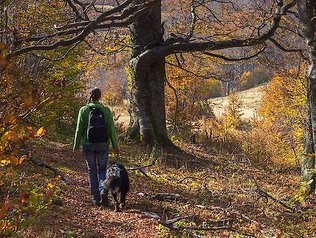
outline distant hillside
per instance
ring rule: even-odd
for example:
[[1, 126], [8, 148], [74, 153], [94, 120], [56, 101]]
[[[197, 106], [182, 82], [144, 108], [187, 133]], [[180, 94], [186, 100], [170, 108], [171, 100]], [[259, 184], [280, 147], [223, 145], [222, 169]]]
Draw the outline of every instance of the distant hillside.
[[[241, 99], [243, 104], [242, 111], [243, 115], [242, 116], [243, 119], [250, 119], [254, 118], [257, 114], [256, 115], [256, 110], [260, 107], [262, 98], [264, 93], [264, 89], [266, 86], [266, 84], [253, 88], [239, 92], [237, 94]], [[211, 99], [209, 101], [214, 107], [214, 112], [217, 118], [219, 118], [225, 111], [228, 105], [228, 97], [221, 97], [217, 98]]]

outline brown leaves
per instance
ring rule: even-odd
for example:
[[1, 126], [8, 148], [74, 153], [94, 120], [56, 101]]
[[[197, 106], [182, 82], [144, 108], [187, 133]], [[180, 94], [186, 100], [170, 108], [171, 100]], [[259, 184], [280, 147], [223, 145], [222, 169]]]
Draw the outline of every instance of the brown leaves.
[[[7, 45], [2, 42], [0, 42], [0, 69], [3, 68], [5, 68], [8, 64], [7, 56], [8, 54], [8, 50], [7, 52], [8, 48]], [[1, 5], [1, 1], [0, 3]]]
[[[8, 200], [6, 200], [2, 206], [0, 210], [0, 219], [3, 219], [7, 214], [12, 207], [12, 202]], [[1, 229], [1, 223], [0, 225], [0, 231]]]
[[31, 94], [30, 96], [26, 98], [22, 104], [22, 107], [26, 110], [30, 108], [31, 108], [31, 107], [33, 104], [33, 98]]

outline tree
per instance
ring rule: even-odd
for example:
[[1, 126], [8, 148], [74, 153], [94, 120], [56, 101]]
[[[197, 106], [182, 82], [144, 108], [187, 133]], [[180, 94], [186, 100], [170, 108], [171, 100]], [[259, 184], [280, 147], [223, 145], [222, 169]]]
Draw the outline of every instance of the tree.
[[315, 171], [316, 165], [315, 159], [316, 145], [316, 26], [315, 22], [316, 16], [316, 2], [307, 0], [298, 0], [298, 9], [300, 22], [302, 29], [302, 33], [306, 41], [309, 53], [309, 67], [306, 74], [307, 86], [307, 97], [308, 129], [306, 133], [305, 146], [304, 152], [302, 158], [302, 179], [307, 185], [307, 193], [315, 192], [316, 182], [316, 175]]
[[[202, 42], [195, 39], [194, 32], [197, 14], [196, 11], [198, 5], [197, 1], [191, 1], [191, 15], [192, 13], [190, 32], [183, 36], [173, 34], [171, 38], [163, 40], [163, 30], [161, 24], [161, 0], [153, 8], [151, 14], [142, 16], [136, 19], [131, 28], [132, 38], [132, 44], [134, 49], [130, 63], [131, 74], [134, 83], [133, 86], [132, 96], [133, 101], [131, 114], [133, 122], [130, 126], [134, 127], [133, 133], [139, 129], [141, 137], [145, 144], [151, 145], [156, 142], [161, 145], [171, 145], [166, 132], [166, 127], [164, 97], [165, 65], [165, 57], [172, 54], [195, 52], [201, 52], [204, 54], [229, 60], [230, 58], [213, 53], [213, 51], [227, 49], [235, 47], [244, 47], [258, 45], [262, 44], [274, 35], [282, 16], [286, 14], [287, 10], [295, 5], [294, 1], [288, 5], [283, 5], [282, 1], [278, 2], [277, 10], [270, 28], [264, 33], [256, 37], [251, 37], [246, 39], [210, 40], [203, 38]], [[263, 51], [260, 49], [255, 55]], [[251, 56], [243, 58], [250, 58]]]
[[[170, 32], [168, 37], [164, 38], [165, 30], [171, 30], [162, 23], [162, 0], [140, 0], [110, 1], [106, 7], [97, 5], [95, 1], [66, 0], [65, 12], [71, 10], [73, 14], [69, 16], [63, 21], [57, 22], [54, 27], [47, 25], [46, 29], [40, 30], [24, 30], [23, 36], [18, 28], [10, 31], [13, 40], [10, 44], [10, 50], [6, 58], [11, 59], [15, 56], [37, 50], [51, 50], [61, 46], [66, 46], [70, 49], [80, 42], [85, 42], [90, 34], [110, 29], [130, 26], [130, 31], [132, 52], [131, 59], [129, 63], [132, 82], [132, 93], [130, 134], [139, 135], [144, 144], [150, 145], [157, 144], [164, 146], [173, 145], [168, 137], [166, 128], [164, 87], [165, 83], [165, 58], [169, 55], [173, 55], [198, 52], [203, 55], [214, 57], [229, 61], [250, 59], [263, 52], [265, 48], [265, 42], [272, 39], [276, 32], [283, 16], [287, 14], [288, 10], [295, 6], [295, 0], [285, 5], [282, 0], [261, 4], [244, 1], [238, 6], [238, 1], [185, 1], [185, 6], [189, 11], [189, 16], [178, 26], [177, 34]], [[231, 57], [227, 49], [236, 48], [246, 48], [256, 46], [248, 51], [248, 55], [235, 59]], [[216, 14], [216, 9], [225, 12], [223, 16], [228, 28], [224, 30], [223, 23]], [[257, 16], [250, 9], [250, 7], [266, 13], [262, 16]], [[61, 1], [52, 1], [47, 4], [55, 4], [60, 5]], [[243, 13], [248, 16], [248, 22], [244, 21]], [[234, 29], [238, 19], [239, 30]], [[207, 25], [214, 22], [213, 30]], [[275, 44], [282, 48], [279, 43], [273, 40]], [[270, 10], [276, 13], [269, 14]], [[212, 20], [208, 21], [211, 16]]]

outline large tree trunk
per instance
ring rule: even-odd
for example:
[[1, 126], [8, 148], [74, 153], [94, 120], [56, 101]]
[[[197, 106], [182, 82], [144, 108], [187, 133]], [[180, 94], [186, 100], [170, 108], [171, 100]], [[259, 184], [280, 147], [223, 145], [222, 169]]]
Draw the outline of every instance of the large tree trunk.
[[[157, 143], [163, 146], [170, 143], [167, 134], [165, 112], [165, 94], [164, 90], [165, 74], [165, 59], [161, 58], [155, 59], [154, 63], [139, 66], [138, 61], [139, 55], [146, 50], [159, 45], [163, 43], [163, 32], [161, 24], [161, 4], [159, 1], [149, 13], [137, 19], [131, 26], [131, 39], [133, 47], [132, 55], [132, 59], [129, 64], [132, 83], [131, 94], [131, 106], [130, 111], [131, 119], [129, 133], [130, 137], [134, 137], [138, 135], [143, 143], [147, 145], [152, 146]], [[140, 0], [139, 2], [144, 2], [144, 0]]]
[[300, 22], [302, 29], [302, 33], [306, 40], [307, 46], [308, 46], [310, 63], [306, 76], [307, 82], [307, 99], [308, 121], [308, 129], [306, 134], [305, 149], [304, 153], [302, 157], [302, 180], [307, 184], [306, 188], [308, 193], [312, 193], [315, 192], [315, 185], [316, 181], [315, 170], [316, 168], [315, 163], [316, 141], [316, 34], [316, 5], [315, 1], [302, 0], [298, 1], [298, 6], [300, 18]]

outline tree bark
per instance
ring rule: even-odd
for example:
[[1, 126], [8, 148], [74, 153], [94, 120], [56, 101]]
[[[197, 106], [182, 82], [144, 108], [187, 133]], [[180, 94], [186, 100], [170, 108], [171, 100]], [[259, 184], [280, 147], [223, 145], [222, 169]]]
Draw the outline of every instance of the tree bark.
[[[159, 57], [149, 64], [138, 64], [140, 54], [144, 51], [162, 44], [163, 42], [163, 32], [161, 24], [161, 2], [158, 2], [149, 13], [137, 19], [131, 26], [131, 41], [133, 46], [132, 57], [129, 63], [129, 65], [132, 83], [131, 94], [131, 107], [130, 112], [131, 118], [130, 127], [128, 132], [130, 137], [134, 137], [138, 134], [141, 141], [146, 145], [153, 146], [155, 143], [163, 146], [171, 143], [167, 135], [165, 109], [165, 86], [165, 61], [164, 57]], [[143, 3], [145, 0], [140, 0], [139, 3]]]
[[298, 7], [300, 19], [301, 29], [302, 27], [302, 33], [305, 38], [309, 52], [309, 65], [308, 70], [306, 74], [307, 86], [307, 100], [308, 122], [308, 129], [306, 133], [305, 148], [304, 153], [302, 157], [302, 165], [301, 169], [302, 173], [302, 180], [306, 185], [307, 193], [311, 193], [315, 192], [315, 185], [316, 181], [315, 171], [316, 165], [315, 161], [316, 141], [316, 34], [316, 21], [315, 23], [316, 15], [316, 5], [315, 1], [301, 0], [298, 3]]

